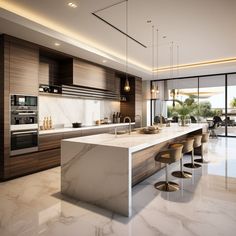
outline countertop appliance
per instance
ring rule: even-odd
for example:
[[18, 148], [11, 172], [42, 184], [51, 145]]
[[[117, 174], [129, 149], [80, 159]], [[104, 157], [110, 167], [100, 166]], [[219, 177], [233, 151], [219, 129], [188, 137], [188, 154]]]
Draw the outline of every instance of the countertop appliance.
[[17, 95], [11, 95], [11, 123], [10, 127], [11, 133], [11, 156], [34, 152], [38, 150], [38, 100], [37, 96]]

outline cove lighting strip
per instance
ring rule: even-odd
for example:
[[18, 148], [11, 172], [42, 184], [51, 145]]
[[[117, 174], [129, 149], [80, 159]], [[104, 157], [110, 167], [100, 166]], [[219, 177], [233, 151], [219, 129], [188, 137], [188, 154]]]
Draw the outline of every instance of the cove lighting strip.
[[169, 67], [162, 67], [154, 69], [154, 72], [163, 72], [168, 71], [173, 69], [174, 70], [178, 70], [192, 68], [205, 66], [214, 65], [229, 63], [231, 63], [236, 62], [236, 58], [228, 58], [226, 59], [222, 59], [209, 61], [194, 63], [187, 64], [183, 64], [179, 65], [180, 66], [174, 65], [173, 67], [167, 66]]

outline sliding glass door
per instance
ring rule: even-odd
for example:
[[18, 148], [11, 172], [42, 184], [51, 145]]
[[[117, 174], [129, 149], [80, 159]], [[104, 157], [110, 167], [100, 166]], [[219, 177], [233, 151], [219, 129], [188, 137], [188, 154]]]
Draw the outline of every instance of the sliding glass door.
[[[184, 111], [183, 106], [188, 109], [188, 116], [191, 120], [192, 123], [207, 123], [212, 126], [216, 120], [217, 126], [215, 132], [217, 135], [222, 136], [236, 137], [236, 73], [230, 73], [228, 74], [224, 74], [204, 76], [200, 76], [185, 78], [170, 79], [161, 81], [152, 81], [154, 96], [153, 95], [151, 112], [152, 116], [151, 121], [152, 124], [159, 120], [159, 116], [163, 116], [167, 121], [176, 122], [182, 116]], [[156, 87], [160, 93], [156, 93], [157, 90]]]
[[228, 75], [227, 78], [227, 117], [226, 119], [227, 123], [227, 135], [230, 136], [236, 137], [236, 76], [235, 74], [233, 75]]
[[226, 127], [225, 126], [225, 91], [225, 75], [220, 75], [218, 76], [214, 76], [200, 77], [199, 80], [199, 121], [202, 122], [208, 122], [210, 127], [214, 125], [213, 121], [218, 122], [215, 128], [215, 134], [225, 136]]

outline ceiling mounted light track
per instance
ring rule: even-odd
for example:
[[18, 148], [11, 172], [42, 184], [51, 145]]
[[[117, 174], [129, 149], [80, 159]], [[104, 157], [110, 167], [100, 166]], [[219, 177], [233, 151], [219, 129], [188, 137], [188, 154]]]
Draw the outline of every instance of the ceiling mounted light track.
[[123, 3], [126, 2], [127, 5], [128, 0], [122, 0], [124, 1], [120, 1], [114, 4], [112, 4], [108, 6], [101, 9], [97, 10], [93, 12], [92, 11], [92, 15], [94, 15], [94, 16], [108, 25], [119, 32], [127, 37], [136, 43], [145, 48], [146, 48], [148, 47], [133, 37], [128, 34], [128, 33], [123, 31], [106, 20], [97, 14], [98, 13], [107, 9], [111, 8], [115, 6]]

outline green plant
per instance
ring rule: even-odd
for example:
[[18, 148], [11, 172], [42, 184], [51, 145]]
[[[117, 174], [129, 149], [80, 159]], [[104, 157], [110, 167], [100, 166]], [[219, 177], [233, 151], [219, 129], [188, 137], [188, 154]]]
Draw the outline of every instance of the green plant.
[[230, 105], [232, 108], [236, 108], [236, 97], [235, 97], [231, 100]]

